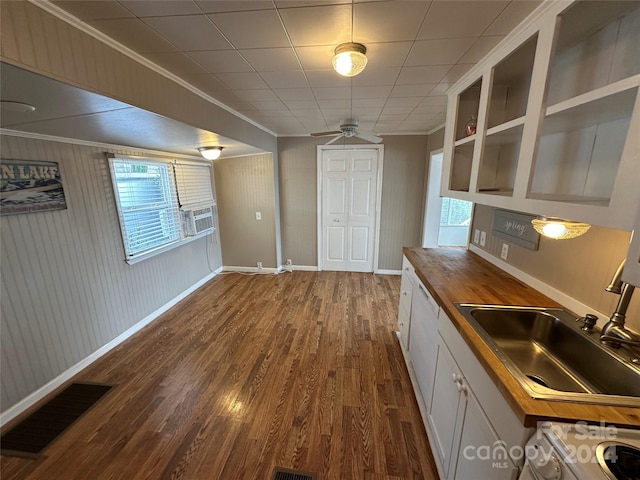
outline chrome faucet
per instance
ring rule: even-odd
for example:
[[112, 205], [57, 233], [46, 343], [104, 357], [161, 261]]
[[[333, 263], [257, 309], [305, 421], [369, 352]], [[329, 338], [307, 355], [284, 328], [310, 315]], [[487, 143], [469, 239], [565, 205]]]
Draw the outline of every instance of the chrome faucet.
[[635, 287], [623, 281], [621, 277], [625, 266], [625, 260], [623, 260], [616, 271], [612, 280], [606, 291], [619, 294], [620, 298], [614, 312], [607, 323], [602, 327], [600, 340], [605, 343], [613, 347], [617, 348], [622, 345], [635, 346], [640, 346], [640, 335], [637, 334], [625, 328], [626, 313], [634, 291]]

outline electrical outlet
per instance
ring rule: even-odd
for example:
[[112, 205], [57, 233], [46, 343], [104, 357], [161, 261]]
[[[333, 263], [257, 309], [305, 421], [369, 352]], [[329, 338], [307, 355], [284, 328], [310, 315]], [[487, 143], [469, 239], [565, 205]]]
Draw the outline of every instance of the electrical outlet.
[[255, 214], [256, 220], [261, 220], [261, 212], [256, 212]]
[[481, 231], [480, 234], [480, 244], [483, 248], [486, 244], [486, 233], [485, 231]]
[[292, 265], [292, 260], [290, 259], [286, 259], [286, 266], [291, 267]]
[[478, 244], [480, 240], [480, 230], [475, 228], [473, 238], [473, 243]]
[[258, 270], [262, 270], [263, 266], [262, 262], [257, 262], [257, 268]]
[[503, 243], [500, 256], [501, 259], [506, 261], [508, 257], [509, 245], [505, 243]]

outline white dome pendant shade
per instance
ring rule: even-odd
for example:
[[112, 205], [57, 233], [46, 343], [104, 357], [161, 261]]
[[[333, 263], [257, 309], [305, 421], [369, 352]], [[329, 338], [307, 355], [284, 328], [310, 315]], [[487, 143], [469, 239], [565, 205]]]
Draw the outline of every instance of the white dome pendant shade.
[[351, 77], [357, 75], [363, 71], [367, 64], [366, 49], [364, 45], [357, 43], [345, 43], [338, 46], [334, 51], [334, 56], [332, 60], [333, 67], [338, 74], [348, 77]]

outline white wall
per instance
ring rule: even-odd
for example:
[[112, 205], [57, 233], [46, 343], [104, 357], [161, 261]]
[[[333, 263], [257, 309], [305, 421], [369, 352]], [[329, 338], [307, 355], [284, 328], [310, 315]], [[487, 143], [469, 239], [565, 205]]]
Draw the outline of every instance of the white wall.
[[[91, 354], [207, 276], [221, 265], [220, 244], [210, 235], [131, 266], [123, 261], [124, 255], [108, 166], [101, 148], [22, 138], [2, 135], [0, 139], [2, 158], [59, 162], [68, 208], [64, 210], [1, 217], [1, 245], [1, 384], [0, 403], [3, 412]], [[114, 153], [136, 154], [130, 151], [108, 150]]]

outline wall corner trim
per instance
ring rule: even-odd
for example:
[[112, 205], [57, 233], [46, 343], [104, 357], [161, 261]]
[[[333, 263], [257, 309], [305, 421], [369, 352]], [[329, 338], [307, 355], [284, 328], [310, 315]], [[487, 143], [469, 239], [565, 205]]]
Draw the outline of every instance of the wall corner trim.
[[47, 383], [26, 397], [4, 411], [0, 415], [0, 427], [2, 427], [62, 385], [91, 364], [149, 324], [182, 300], [219, 274], [223, 268], [219, 268], [202, 279], [128, 329], [106, 344]]

